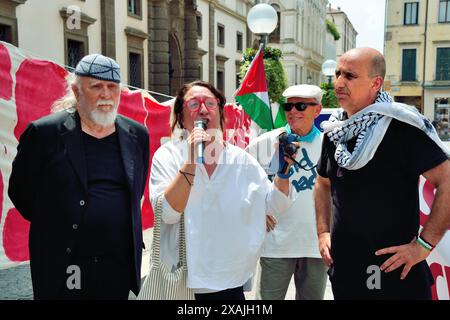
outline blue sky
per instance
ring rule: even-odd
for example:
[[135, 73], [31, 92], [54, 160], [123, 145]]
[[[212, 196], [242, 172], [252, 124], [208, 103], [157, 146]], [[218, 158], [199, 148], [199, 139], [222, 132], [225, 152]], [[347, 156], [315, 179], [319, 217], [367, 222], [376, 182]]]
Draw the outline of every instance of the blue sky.
[[329, 0], [333, 8], [341, 7], [341, 10], [345, 12], [358, 33], [356, 40], [357, 47], [368, 46], [376, 49], [383, 53], [384, 41], [384, 30], [385, 8], [385, 0], [336, 0]]

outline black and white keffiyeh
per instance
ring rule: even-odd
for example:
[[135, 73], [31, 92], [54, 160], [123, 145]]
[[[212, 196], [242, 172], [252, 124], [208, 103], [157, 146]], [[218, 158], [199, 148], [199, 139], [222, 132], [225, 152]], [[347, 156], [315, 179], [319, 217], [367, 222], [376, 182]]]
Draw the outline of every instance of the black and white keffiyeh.
[[[324, 121], [321, 125], [328, 137], [336, 146], [335, 159], [340, 167], [350, 170], [356, 170], [365, 166], [373, 157], [387, 130], [392, 119], [396, 119], [409, 124], [422, 130], [450, 157], [450, 152], [439, 138], [436, 131], [429, 120], [422, 115], [415, 107], [404, 104], [394, 102], [391, 96], [387, 92], [380, 91], [375, 102], [347, 119], [347, 113], [342, 109], [336, 110], [330, 117], [328, 121]], [[347, 142], [356, 137], [356, 145], [351, 153], [347, 147]]]

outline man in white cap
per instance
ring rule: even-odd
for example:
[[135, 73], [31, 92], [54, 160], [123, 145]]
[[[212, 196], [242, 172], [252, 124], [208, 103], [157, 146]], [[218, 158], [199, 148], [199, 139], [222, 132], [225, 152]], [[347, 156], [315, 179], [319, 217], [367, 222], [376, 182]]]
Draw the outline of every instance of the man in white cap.
[[313, 188], [317, 174], [315, 167], [320, 154], [322, 139], [322, 134], [314, 124], [314, 119], [318, 117], [321, 111], [322, 90], [318, 86], [302, 84], [289, 87], [284, 91], [283, 95], [288, 101], [282, 105], [285, 111], [288, 124], [284, 127], [265, 133], [251, 142], [247, 149], [259, 162], [270, 176], [277, 174], [279, 155], [278, 143], [280, 135], [284, 133], [290, 134], [300, 145], [296, 158], [297, 163], [292, 166], [289, 175], [290, 182], [297, 192], [297, 198], [289, 210], [280, 216], [275, 217], [270, 213], [266, 213], [267, 233], [260, 261], [261, 269], [261, 276], [258, 282], [257, 299], [280, 300], [284, 299], [291, 279], [294, 274], [297, 300], [323, 300], [327, 280], [326, 266], [321, 259], [318, 246], [313, 199]]
[[94, 53], [83, 58], [77, 65], [75, 81], [62, 101], [68, 108], [30, 123], [20, 138], [17, 155], [13, 163], [9, 186], [9, 195], [15, 206], [24, 218], [31, 222], [29, 240], [31, 274], [35, 299], [127, 299], [131, 289], [136, 295], [139, 291], [142, 250], [141, 209], [140, 202], [147, 180], [149, 152], [149, 138], [147, 129], [133, 120], [116, 114], [120, 99], [120, 68], [113, 59]]

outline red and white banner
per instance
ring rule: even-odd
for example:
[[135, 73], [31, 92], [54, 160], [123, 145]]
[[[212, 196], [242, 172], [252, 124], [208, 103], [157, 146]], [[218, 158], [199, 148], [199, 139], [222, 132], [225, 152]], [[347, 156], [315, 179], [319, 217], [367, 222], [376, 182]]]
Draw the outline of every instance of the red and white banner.
[[[427, 260], [434, 278], [435, 279], [435, 283], [432, 289], [433, 299], [438, 300], [450, 300], [450, 230], [447, 230], [444, 236], [433, 251], [431, 253]], [[432, 207], [433, 199], [434, 201], [435, 190], [433, 186], [421, 176], [419, 182], [420, 219], [421, 228], [427, 220]]]
[[[29, 123], [50, 113], [53, 102], [65, 94], [67, 71], [61, 66], [49, 61], [40, 60], [26, 55], [19, 49], [5, 42], [0, 42], [0, 236], [0, 269], [7, 268], [21, 262], [29, 260], [28, 241], [29, 222], [23, 219], [12, 204], [7, 194], [7, 187], [11, 170], [11, 164], [16, 154], [19, 137]], [[150, 166], [153, 154], [159, 148], [162, 137], [170, 137], [170, 105], [164, 105], [159, 103], [147, 93], [139, 90], [135, 91], [124, 90], [121, 95], [121, 99], [118, 112], [139, 122], [148, 128], [150, 136]], [[248, 131], [250, 120], [239, 106], [227, 105], [225, 111], [227, 117], [228, 139], [234, 144], [244, 147], [248, 144]], [[149, 200], [148, 183], [142, 205], [142, 214], [143, 230], [153, 226], [153, 213]]]
[[[29, 260], [28, 245], [29, 223], [21, 217], [12, 204], [7, 194], [8, 184], [12, 162], [15, 156], [19, 137], [29, 122], [49, 114], [53, 102], [64, 95], [67, 84], [65, 78], [68, 72], [62, 67], [52, 62], [33, 58], [25, 55], [17, 48], [5, 42], [0, 42], [0, 269], [7, 268]], [[147, 127], [150, 134], [150, 163], [154, 153], [160, 145], [161, 138], [170, 136], [170, 107], [159, 103], [147, 93], [140, 91], [130, 91], [126, 90], [122, 92], [119, 113], [134, 119]], [[435, 285], [433, 289], [433, 298], [438, 299], [449, 299], [450, 277], [450, 232], [447, 232], [443, 239], [429, 257], [428, 261], [435, 279]], [[249, 141], [250, 120], [241, 107], [234, 105], [227, 105], [225, 109], [226, 121], [226, 139], [230, 142], [241, 147], [245, 147]], [[434, 195], [434, 188], [422, 178], [419, 184], [421, 218], [421, 225], [425, 222], [430, 211]], [[149, 200], [148, 184], [147, 186], [142, 207], [143, 228], [146, 229], [153, 226], [153, 214]]]

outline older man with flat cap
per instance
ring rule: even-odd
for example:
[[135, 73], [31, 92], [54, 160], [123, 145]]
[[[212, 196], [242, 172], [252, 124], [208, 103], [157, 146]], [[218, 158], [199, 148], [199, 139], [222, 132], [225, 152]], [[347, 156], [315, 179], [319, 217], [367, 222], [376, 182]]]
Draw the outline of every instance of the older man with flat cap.
[[20, 138], [16, 157], [13, 163], [9, 186], [9, 196], [21, 215], [31, 223], [29, 237], [30, 262], [34, 299], [127, 299], [131, 289], [136, 295], [140, 287], [140, 273], [143, 242], [142, 238], [140, 201], [143, 194], [147, 179], [149, 152], [149, 138], [147, 129], [133, 120], [117, 114], [121, 90], [119, 65], [113, 60], [99, 54], [84, 56], [75, 69], [75, 79], [67, 94], [58, 104], [64, 106], [63, 110], [30, 123]]
[[300, 145], [296, 158], [297, 163], [293, 165], [288, 175], [293, 188], [297, 191], [297, 197], [294, 203], [288, 211], [279, 217], [274, 217], [271, 212], [266, 214], [267, 229], [268, 233], [266, 237], [260, 262], [261, 268], [261, 276], [258, 282], [257, 299], [280, 300], [284, 299], [291, 279], [294, 274], [297, 300], [323, 300], [326, 283], [326, 267], [321, 258], [317, 245], [318, 241], [317, 237], [313, 199], [313, 188], [317, 174], [315, 167], [320, 155], [322, 139], [322, 134], [314, 124], [314, 119], [318, 117], [321, 111], [322, 90], [318, 86], [302, 84], [289, 87], [284, 91], [283, 95], [288, 101], [282, 105], [285, 111], [288, 124], [284, 127], [266, 133], [253, 140], [247, 149], [259, 162], [270, 176], [277, 174], [279, 155], [278, 141], [281, 134], [290, 134], [290, 141], [297, 141]]

